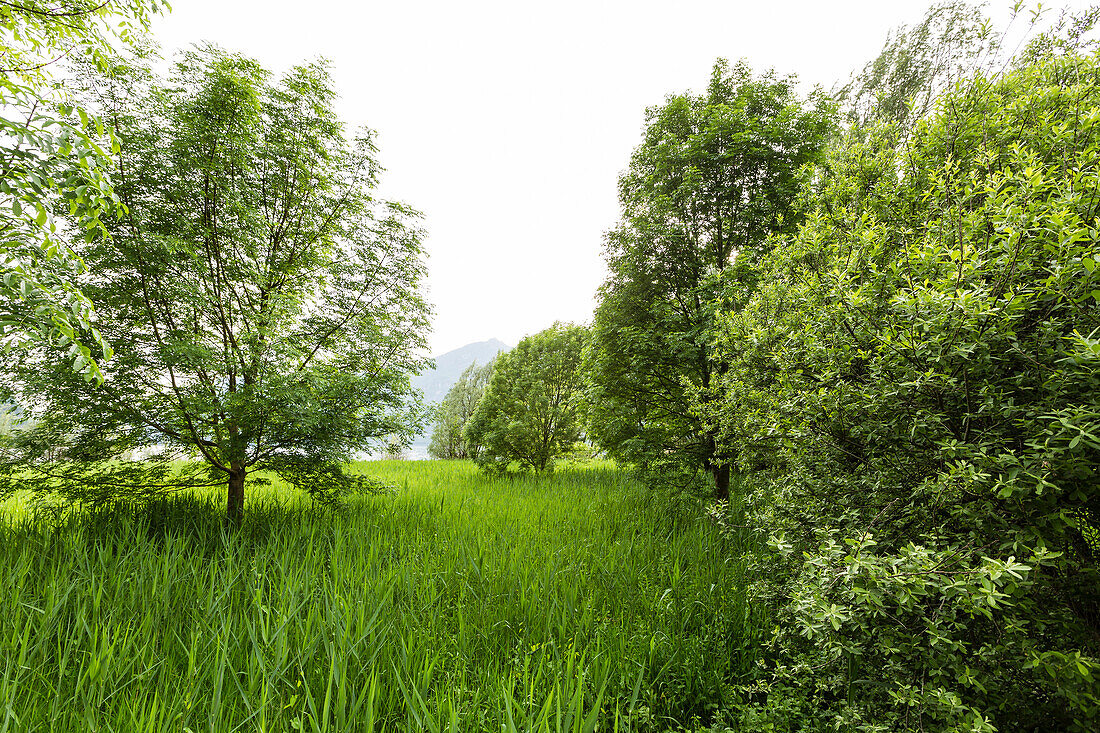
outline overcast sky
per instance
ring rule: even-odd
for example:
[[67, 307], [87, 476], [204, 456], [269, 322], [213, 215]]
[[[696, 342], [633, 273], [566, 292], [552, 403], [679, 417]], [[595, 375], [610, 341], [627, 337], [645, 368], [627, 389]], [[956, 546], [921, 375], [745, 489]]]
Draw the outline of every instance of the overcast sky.
[[275, 72], [320, 55], [331, 60], [343, 118], [351, 127], [366, 125], [376, 130], [384, 166], [383, 193], [424, 211], [429, 259], [428, 296], [437, 311], [431, 342], [433, 355], [494, 336], [510, 344], [557, 321], [590, 322], [597, 288], [606, 274], [601, 257], [602, 236], [618, 219], [616, 183], [641, 135], [644, 111], [671, 93], [703, 88], [716, 57], [745, 58], [753, 68], [797, 74], [804, 83], [830, 87], [878, 54], [890, 28], [920, 21], [929, 0], [643, 0], [526, 2], [522, 0], [364, 0], [359, 2], [332, 0], [172, 0], [173, 13], [155, 22], [153, 33], [167, 52], [204, 40], [250, 55]]

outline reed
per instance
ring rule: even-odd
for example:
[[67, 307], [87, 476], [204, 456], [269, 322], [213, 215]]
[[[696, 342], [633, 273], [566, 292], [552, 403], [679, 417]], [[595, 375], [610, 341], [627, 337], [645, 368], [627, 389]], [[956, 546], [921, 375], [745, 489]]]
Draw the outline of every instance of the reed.
[[3, 508], [0, 543], [0, 733], [11, 731], [547, 731], [673, 730], [709, 723], [731, 685], [752, 672], [759, 626], [746, 600], [738, 549], [691, 505], [655, 496], [610, 463], [566, 469], [544, 478], [488, 478], [467, 462], [365, 462], [357, 468], [397, 487], [387, 495], [357, 497], [339, 511], [319, 506], [277, 481], [252, 494], [241, 529], [225, 529], [223, 500], [213, 495], [183, 495], [146, 505], [49, 514], [12, 501]]

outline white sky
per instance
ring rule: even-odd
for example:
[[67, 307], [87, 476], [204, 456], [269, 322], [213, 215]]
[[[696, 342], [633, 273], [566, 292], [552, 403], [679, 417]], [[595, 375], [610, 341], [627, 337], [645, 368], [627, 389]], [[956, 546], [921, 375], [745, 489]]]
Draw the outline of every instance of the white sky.
[[429, 261], [428, 296], [436, 308], [432, 354], [493, 337], [512, 343], [557, 321], [588, 322], [597, 288], [606, 275], [601, 256], [602, 234], [618, 220], [617, 179], [641, 137], [645, 107], [660, 103], [668, 93], [704, 88], [715, 58], [746, 58], [753, 69], [795, 73], [805, 82], [830, 87], [878, 54], [891, 27], [920, 21], [930, 0], [641, 0], [525, 2], [521, 0], [391, 0], [379, 1], [173, 0], [174, 12], [156, 21], [152, 32], [167, 52], [204, 40], [250, 55], [274, 72], [319, 55], [332, 60], [341, 117], [352, 127], [367, 125], [379, 132], [384, 194], [424, 211]]

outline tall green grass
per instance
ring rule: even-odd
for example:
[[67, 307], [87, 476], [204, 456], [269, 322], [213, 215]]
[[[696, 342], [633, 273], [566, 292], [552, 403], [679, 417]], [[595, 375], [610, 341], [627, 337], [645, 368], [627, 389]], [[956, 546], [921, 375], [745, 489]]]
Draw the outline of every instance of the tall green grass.
[[253, 494], [240, 531], [226, 531], [216, 497], [192, 494], [149, 505], [49, 516], [7, 506], [0, 542], [0, 731], [260, 731], [431, 730], [555, 731], [666, 730], [708, 721], [732, 684], [750, 671], [756, 640], [736, 548], [693, 509], [654, 496], [612, 465], [570, 469], [548, 478], [486, 478], [467, 462], [363, 463], [360, 468], [398, 487], [392, 495], [360, 497], [338, 512], [315, 505], [277, 483]]

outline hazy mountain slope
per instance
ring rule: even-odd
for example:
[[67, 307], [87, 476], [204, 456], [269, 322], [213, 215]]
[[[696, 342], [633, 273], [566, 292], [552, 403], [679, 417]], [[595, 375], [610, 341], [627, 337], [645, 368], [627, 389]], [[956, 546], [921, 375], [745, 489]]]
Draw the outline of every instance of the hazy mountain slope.
[[[439, 404], [451, 387], [471, 363], [486, 364], [501, 351], [508, 351], [512, 347], [494, 338], [486, 341], [472, 343], [435, 357], [436, 368], [412, 378], [412, 385], [424, 392], [426, 402]], [[409, 457], [416, 459], [426, 458], [433, 425], [428, 425], [423, 433], [413, 440]]]
[[439, 403], [450, 388], [458, 379], [462, 372], [472, 363], [485, 364], [495, 357], [499, 351], [508, 351], [510, 346], [494, 338], [486, 341], [472, 343], [435, 357], [436, 368], [412, 379], [413, 386], [423, 391], [427, 402]]

